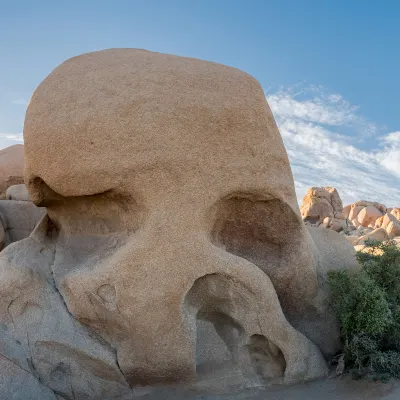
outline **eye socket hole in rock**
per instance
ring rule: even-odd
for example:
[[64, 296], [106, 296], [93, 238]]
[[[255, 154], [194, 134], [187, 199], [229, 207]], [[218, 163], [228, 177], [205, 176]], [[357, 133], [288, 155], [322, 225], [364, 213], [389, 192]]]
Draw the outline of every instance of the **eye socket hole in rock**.
[[49, 218], [59, 231], [62, 230], [68, 233], [80, 235], [100, 235], [117, 232], [129, 232], [138, 230], [145, 218], [145, 208], [130, 194], [111, 189], [101, 193], [95, 194], [76, 196], [63, 196], [53, 190], [40, 178], [35, 178], [29, 183], [29, 187], [36, 205], [47, 208]]
[[211, 240], [217, 247], [223, 247], [229, 252], [244, 258], [261, 267], [271, 267], [276, 268], [281, 264], [283, 247], [292, 241], [296, 241], [302, 235], [300, 219], [286, 203], [276, 198], [262, 199], [246, 194], [236, 194], [220, 200], [213, 210], [214, 220], [211, 232]]
[[261, 335], [252, 335], [246, 331], [245, 326], [240, 322], [246, 320], [247, 314], [256, 300], [250, 291], [240, 283], [216, 273], [207, 275], [197, 279], [185, 298], [185, 307], [188, 312], [196, 317], [197, 340], [196, 351], [197, 365], [196, 369], [198, 376], [206, 376], [208, 372], [214, 374], [220, 371], [227, 371], [240, 370], [242, 374], [261, 377], [262, 381], [273, 381], [283, 377], [286, 366], [285, 360], [281, 351], [278, 347], [265, 337]]

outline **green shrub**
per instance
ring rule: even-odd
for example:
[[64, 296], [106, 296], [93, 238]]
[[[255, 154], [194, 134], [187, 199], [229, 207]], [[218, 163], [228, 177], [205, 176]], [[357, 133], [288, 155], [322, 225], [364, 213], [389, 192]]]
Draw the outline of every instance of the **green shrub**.
[[339, 356], [344, 362], [345, 371], [352, 373], [356, 376], [384, 380], [394, 377], [400, 378], [400, 250], [393, 241], [383, 243], [371, 241], [366, 243], [369, 252], [358, 252], [357, 257], [361, 265], [360, 271], [354, 272], [343, 270], [329, 271], [328, 278], [331, 288], [331, 304], [339, 319], [344, 346], [343, 351]]

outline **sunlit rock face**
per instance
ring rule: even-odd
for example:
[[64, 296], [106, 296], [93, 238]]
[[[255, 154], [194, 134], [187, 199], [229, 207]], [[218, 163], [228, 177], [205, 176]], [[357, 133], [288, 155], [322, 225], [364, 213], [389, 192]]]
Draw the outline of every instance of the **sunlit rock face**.
[[23, 175], [24, 173], [24, 146], [21, 144], [17, 144], [0, 150], [0, 198], [5, 199], [7, 190], [10, 186], [24, 183]]
[[[270, 383], [286, 384], [314, 379], [326, 375], [325, 355], [335, 353], [339, 344], [336, 320], [325, 303], [324, 278], [339, 253], [349, 266], [355, 262], [352, 248], [341, 235], [330, 243], [322, 230], [309, 231], [304, 225], [298, 209], [291, 170], [279, 132], [258, 81], [241, 71], [214, 63], [133, 49], [112, 49], [78, 56], [62, 63], [35, 90], [27, 111], [24, 129], [26, 152], [25, 180], [32, 202], [48, 211], [31, 236], [8, 247], [0, 256], [0, 319], [22, 355], [15, 360], [20, 369], [30, 373], [44, 391], [49, 389], [61, 399], [130, 399], [140, 392], [138, 388], [171, 385], [210, 389], [217, 378], [220, 390]], [[23, 366], [22, 359], [30, 359], [28, 367]]]
[[302, 218], [306, 225], [310, 226], [330, 229], [337, 232], [348, 233], [352, 230], [355, 229], [346, 216], [341, 199], [337, 190], [331, 187], [311, 187], [307, 192], [303, 199], [300, 209]]

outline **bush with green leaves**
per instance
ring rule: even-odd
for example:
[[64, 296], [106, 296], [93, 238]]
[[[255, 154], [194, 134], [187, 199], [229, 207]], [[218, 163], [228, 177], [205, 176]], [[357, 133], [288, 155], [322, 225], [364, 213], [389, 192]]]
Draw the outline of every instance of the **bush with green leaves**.
[[357, 252], [357, 258], [362, 268], [358, 271], [334, 270], [329, 272], [328, 277], [331, 288], [331, 304], [336, 313], [340, 323], [343, 342], [343, 352], [337, 356], [344, 364], [344, 370], [351, 373], [355, 376], [382, 380], [386, 380], [392, 377], [400, 378], [400, 248], [392, 241], [384, 242], [370, 241], [366, 243], [369, 252]]

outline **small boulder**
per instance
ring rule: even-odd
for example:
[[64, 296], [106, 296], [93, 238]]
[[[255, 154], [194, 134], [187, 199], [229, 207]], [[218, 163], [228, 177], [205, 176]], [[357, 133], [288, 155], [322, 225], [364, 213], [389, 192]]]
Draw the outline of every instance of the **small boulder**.
[[30, 201], [30, 196], [25, 184], [18, 184], [20, 185], [15, 185], [11, 186], [7, 189], [6, 196], [6, 200], [26, 201]]
[[394, 216], [397, 220], [400, 220], [400, 208], [393, 208], [392, 210], [391, 208], [390, 214]]
[[370, 225], [374, 226], [376, 219], [377, 219], [383, 215], [383, 212], [379, 210], [379, 209], [375, 207], [370, 205], [365, 207], [358, 213], [357, 218], [357, 219], [361, 226], [367, 227]]
[[353, 203], [355, 204], [351, 205], [351, 208], [349, 212], [349, 217], [348, 215], [349, 220], [353, 222], [353, 221], [357, 219], [358, 213], [365, 207], [361, 205], [354, 205], [357, 203]]
[[356, 240], [353, 243], [354, 246], [361, 245], [365, 245], [366, 240], [370, 240], [385, 241], [389, 239], [389, 236], [385, 229], [381, 228], [378, 228], [360, 237]]

